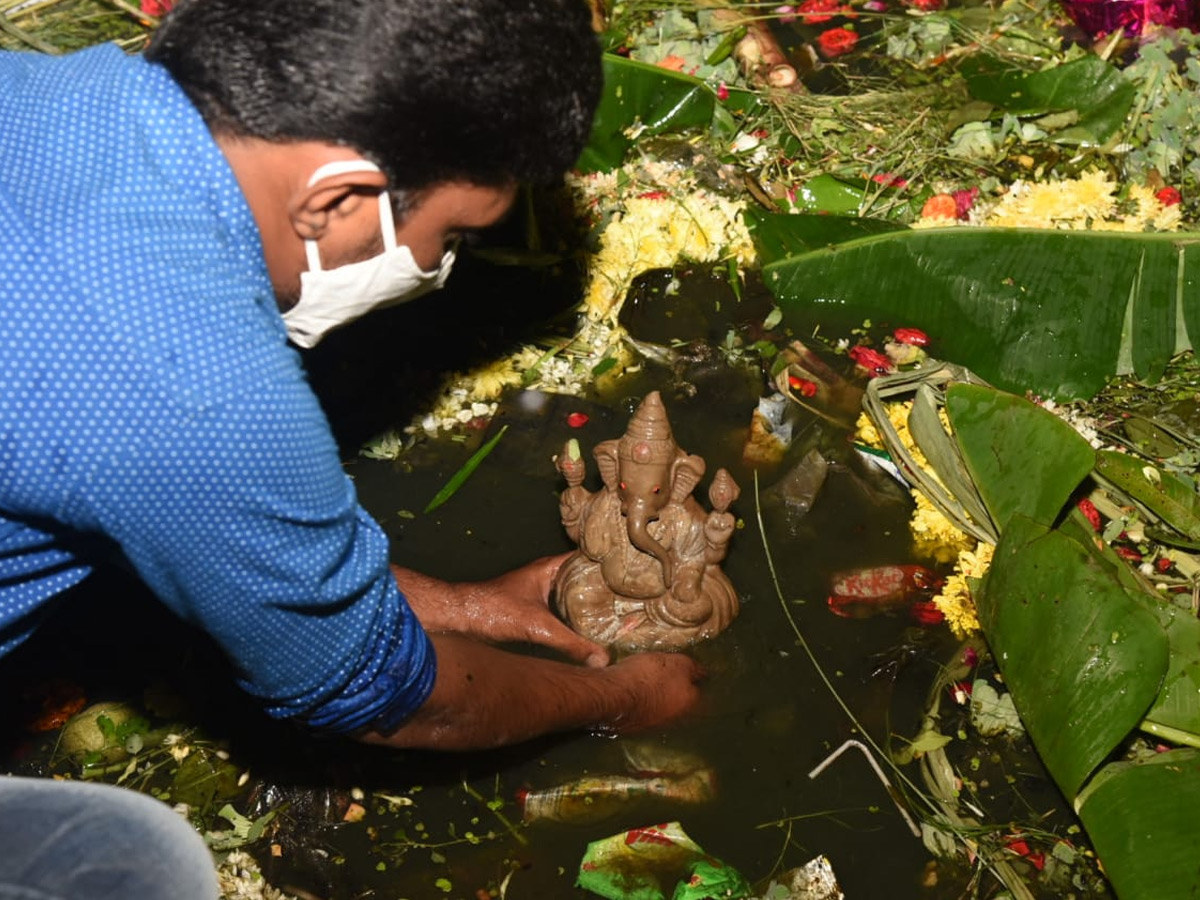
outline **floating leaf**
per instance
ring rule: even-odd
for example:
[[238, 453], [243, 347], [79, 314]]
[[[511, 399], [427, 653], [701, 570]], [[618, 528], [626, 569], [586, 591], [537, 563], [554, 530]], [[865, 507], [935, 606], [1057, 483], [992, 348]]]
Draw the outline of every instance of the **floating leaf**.
[[1074, 797], [1087, 777], [1138, 724], [1155, 698], [1167, 666], [1167, 639], [1153, 612], [1131, 596], [1112, 574], [1111, 567], [1087, 546], [1021, 515], [1013, 515], [1005, 528], [977, 600], [981, 622], [1023, 722], [1048, 769], [1067, 797]]
[[423, 512], [427, 514], [444, 504], [465, 482], [480, 464], [492, 451], [509, 427], [505, 424], [492, 438], [475, 452], [467, 461], [438, 492], [425, 508]]
[[1075, 802], [1077, 809], [1115, 891], [1122, 900], [1191, 900], [1200, 894], [1200, 833], [1195, 814], [1200, 805], [1200, 752], [1184, 749], [1158, 754], [1142, 760], [1110, 764], [1100, 771]]

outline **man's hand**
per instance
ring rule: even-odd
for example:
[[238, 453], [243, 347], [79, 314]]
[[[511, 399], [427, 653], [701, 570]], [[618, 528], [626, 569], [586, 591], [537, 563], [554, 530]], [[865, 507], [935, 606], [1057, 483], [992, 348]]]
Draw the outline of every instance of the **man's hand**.
[[392, 565], [393, 575], [423, 627], [430, 632], [453, 632], [492, 642], [526, 642], [554, 649], [574, 660], [598, 667], [607, 665], [609, 658], [605, 648], [575, 633], [552, 613], [548, 606], [550, 592], [558, 569], [570, 554], [542, 558], [491, 580], [468, 583], [449, 583]]
[[700, 696], [696, 683], [704, 674], [694, 661], [682, 654], [647, 653], [631, 656], [607, 668], [590, 668], [510, 653], [454, 634], [431, 634], [439, 666], [433, 693], [408, 722], [390, 734], [368, 733], [360, 737], [366, 742], [396, 747], [450, 750], [484, 749], [521, 742], [544, 734], [575, 729], [624, 734], [647, 729], [679, 717], [693, 708]]

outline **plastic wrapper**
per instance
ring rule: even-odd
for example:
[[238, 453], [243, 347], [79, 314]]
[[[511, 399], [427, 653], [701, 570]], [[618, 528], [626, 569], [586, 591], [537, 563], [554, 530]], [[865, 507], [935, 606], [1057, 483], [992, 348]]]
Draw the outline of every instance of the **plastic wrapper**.
[[608, 900], [703, 900], [707, 898], [744, 898], [752, 894], [749, 885], [739, 872], [707, 854], [684, 831], [678, 821], [665, 824], [632, 829], [589, 844], [580, 867], [577, 885]]

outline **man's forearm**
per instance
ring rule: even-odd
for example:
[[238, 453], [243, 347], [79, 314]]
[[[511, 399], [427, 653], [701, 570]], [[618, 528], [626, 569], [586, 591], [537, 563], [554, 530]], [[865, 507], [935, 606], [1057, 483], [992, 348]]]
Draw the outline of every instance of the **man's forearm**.
[[431, 634], [439, 665], [433, 693], [410, 720], [392, 734], [367, 733], [362, 740], [396, 747], [453, 750], [481, 749], [520, 742], [545, 733], [591, 727], [616, 729], [642, 705], [636, 688], [629, 687], [630, 673], [615, 667], [603, 669], [585, 667], [509, 653], [459, 635]]

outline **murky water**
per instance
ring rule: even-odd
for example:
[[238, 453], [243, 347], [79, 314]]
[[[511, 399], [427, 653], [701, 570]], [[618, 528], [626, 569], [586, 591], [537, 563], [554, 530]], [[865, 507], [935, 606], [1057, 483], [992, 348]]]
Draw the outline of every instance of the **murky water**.
[[[863, 757], [847, 753], [814, 781], [806, 774], [856, 732], [798, 642], [789, 614], [850, 709], [877, 739], [914, 733], [927, 689], [955, 644], [943, 628], [919, 633], [902, 618], [844, 619], [831, 614], [824, 603], [831, 574], [844, 568], [911, 561], [906, 504], [848, 471], [833, 470], [807, 516], [789, 523], [778, 508], [764, 507], [763, 518], [783, 597], [776, 595], [758, 528], [752, 474], [740, 463], [744, 432], [763, 382], [761, 374], [717, 365], [681, 373], [650, 365], [604, 397], [581, 399], [526, 392], [510, 395], [487, 433], [421, 444], [399, 464], [346, 456], [362, 502], [391, 536], [395, 561], [453, 581], [488, 577], [536, 557], [573, 549], [558, 520], [557, 494], [563, 486], [551, 460], [569, 437], [579, 439], [589, 463], [589, 488], [599, 484], [590, 448], [622, 433], [633, 405], [650, 389], [661, 389], [680, 446], [707, 459], [709, 473], [728, 466], [744, 492], [733, 508], [744, 524], [734, 537], [725, 568], [743, 600], [741, 615], [724, 635], [691, 651], [708, 669], [703, 706], [692, 718], [640, 739], [701, 756], [715, 773], [716, 799], [697, 807], [650, 801], [632, 804], [597, 822], [520, 824], [517, 791], [550, 787], [586, 775], [623, 774], [622, 741], [578, 733], [486, 754], [444, 755], [385, 751], [305, 738], [289, 727], [264, 722], [234, 689], [228, 672], [210, 647], [169, 620], [130, 578], [100, 575], [71, 597], [37, 640], [0, 665], [6, 683], [30, 683], [46, 675], [66, 675], [84, 685], [91, 699], [141, 699], [146, 686], [165, 679], [206, 734], [225, 739], [236, 765], [250, 769], [258, 806], [245, 794], [233, 804], [251, 816], [280, 805], [279, 857], [255, 848], [272, 882], [328, 898], [472, 897], [507, 883], [507, 898], [591, 896], [572, 886], [587, 843], [630, 828], [677, 819], [698, 843], [764, 889], [770, 876], [825, 853], [850, 898], [959, 896], [964, 877], [942, 870], [937, 888], [920, 885], [931, 858], [909, 829]], [[404, 396], [393, 381], [369, 394], [323, 386], [317, 359], [318, 388], [348, 443], [386, 408], [396, 421], [420, 396]], [[510, 427], [492, 454], [452, 499], [429, 516], [418, 512], [479, 444], [503, 424]], [[681, 339], [719, 340], [732, 320], [761, 317], [761, 301], [734, 308], [727, 297], [725, 313], [669, 323]], [[39, 769], [54, 738], [31, 744], [10, 731], [0, 756], [11, 768]], [[845, 457], [845, 438], [813, 423], [803, 439]], [[889, 651], [905, 643], [910, 650], [896, 680], [871, 674]], [[340, 821], [353, 788], [363, 790], [366, 819], [354, 825]], [[400, 361], [372, 356], [374, 370], [400, 371]], [[1042, 786], [1037, 811], [1054, 803], [1036, 771], [1029, 781]], [[701, 278], [702, 298], [729, 289]], [[589, 415], [582, 429], [567, 426], [571, 411]], [[405, 358], [409, 371], [427, 364], [430, 356]], [[653, 323], [642, 322], [642, 337], [656, 339]]]

